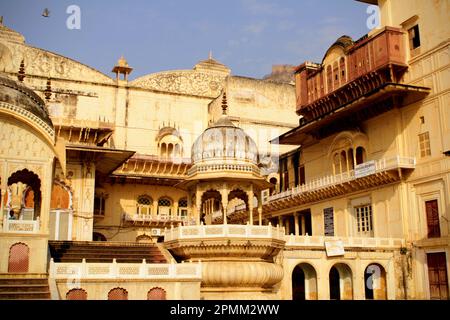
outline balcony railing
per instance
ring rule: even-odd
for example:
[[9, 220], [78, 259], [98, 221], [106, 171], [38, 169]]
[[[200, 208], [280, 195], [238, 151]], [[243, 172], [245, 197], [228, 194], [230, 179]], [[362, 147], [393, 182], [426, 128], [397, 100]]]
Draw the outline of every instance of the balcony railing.
[[201, 263], [161, 264], [147, 264], [144, 258], [143, 263], [116, 263], [115, 259], [110, 263], [86, 263], [85, 259], [80, 263], [55, 263], [52, 258], [50, 262], [49, 271], [49, 277], [55, 279], [70, 279], [74, 280], [93, 279], [103, 279], [107, 280], [111, 279], [115, 280], [120, 279], [140, 279], [159, 280], [163, 279], [172, 280], [186, 279], [201, 280], [202, 272], [202, 267]]
[[194, 226], [187, 226], [168, 229], [165, 232], [165, 241], [185, 239], [217, 238], [223, 237], [232, 238], [255, 238], [264, 239], [273, 238], [281, 240], [284, 240], [284, 236], [285, 232], [284, 228], [276, 227], [269, 225], [265, 226], [243, 225], [196, 225]]
[[123, 215], [125, 220], [127, 221], [134, 222], [145, 222], [149, 223], [156, 222], [154, 223], [175, 222], [189, 222], [190, 218], [186, 216], [182, 216], [176, 215], [177, 216], [167, 215], [150, 215], [134, 214], [124, 213]]
[[303, 247], [318, 247], [322, 248], [325, 246], [325, 242], [330, 241], [341, 240], [343, 244], [344, 248], [399, 248], [405, 246], [405, 240], [400, 238], [389, 238], [367, 237], [339, 237], [317, 236], [297, 236], [291, 235], [286, 237], [286, 246]]
[[8, 219], [5, 214], [3, 222], [3, 232], [18, 233], [26, 234], [33, 233], [38, 233], [40, 229], [40, 220], [38, 216], [36, 220], [12, 220]]
[[[415, 168], [416, 161], [415, 158], [398, 156], [396, 157], [371, 161], [361, 164], [362, 171], [358, 171], [358, 169], [336, 175], [331, 175], [311, 180], [305, 184], [293, 188], [280, 193], [278, 193], [268, 197], [268, 202], [274, 201], [297, 195], [306, 192], [313, 191], [348, 182], [365, 176], [400, 168], [406, 168], [411, 169]], [[374, 164], [370, 166], [374, 169], [372, 170], [366, 170], [367, 164]]]

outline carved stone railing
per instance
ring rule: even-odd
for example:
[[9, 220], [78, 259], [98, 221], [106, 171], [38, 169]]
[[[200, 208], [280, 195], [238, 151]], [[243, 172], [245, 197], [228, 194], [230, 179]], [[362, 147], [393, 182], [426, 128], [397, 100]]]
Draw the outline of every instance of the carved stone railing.
[[180, 223], [184, 222], [188, 223], [189, 221], [193, 219], [186, 216], [182, 216], [176, 215], [177, 216], [167, 215], [148, 215], [134, 214], [124, 213], [123, 216], [125, 221], [132, 222], [141, 222], [146, 223], [144, 222], [150, 223], [155, 222], [153, 223], [176, 222]]
[[274, 227], [271, 225], [264, 226], [246, 225], [196, 225], [194, 226], [187, 226], [172, 228], [165, 230], [165, 242], [173, 240], [188, 239], [215, 238], [247, 238], [266, 239], [273, 238], [284, 241], [284, 235], [285, 233], [284, 228]]
[[91, 279], [150, 279], [155, 280], [166, 279], [170, 280], [185, 279], [201, 280], [202, 274], [202, 263], [184, 263], [178, 264], [174, 263], [166, 264], [150, 264], [146, 263], [145, 259], [140, 263], [116, 263], [115, 258], [112, 263], [86, 263], [85, 259], [80, 263], [55, 263], [52, 257], [49, 267], [49, 277], [56, 279], [72, 279], [76, 280]]
[[324, 248], [326, 240], [327, 241], [341, 240], [345, 249], [347, 247], [350, 248], [399, 248], [405, 246], [405, 240], [400, 238], [389, 238], [367, 237], [340, 237], [318, 236], [300, 236], [288, 235], [290, 236], [285, 236], [286, 246], [301, 247], [315, 247]]
[[267, 202], [275, 201], [308, 192], [326, 188], [335, 185], [341, 184], [355, 180], [364, 176], [368, 176], [374, 174], [391, 170], [402, 168], [414, 169], [416, 164], [415, 158], [409, 157], [404, 157], [396, 156], [396, 157], [378, 160], [369, 161], [365, 163], [361, 164], [361, 166], [373, 164], [373, 171], [362, 172], [360, 173], [356, 170], [351, 170], [351, 171], [336, 175], [331, 175], [311, 180], [305, 184], [293, 188], [280, 193], [275, 194], [267, 198]]
[[202, 164], [198, 165], [195, 165], [187, 171], [189, 176], [200, 173], [217, 172], [246, 172], [255, 174], [260, 176], [260, 172], [259, 168], [254, 165], [250, 164]]
[[40, 221], [38, 216], [36, 220], [11, 220], [4, 216], [3, 225], [3, 232], [16, 233], [21, 233], [25, 234], [34, 233], [38, 233], [40, 229]]

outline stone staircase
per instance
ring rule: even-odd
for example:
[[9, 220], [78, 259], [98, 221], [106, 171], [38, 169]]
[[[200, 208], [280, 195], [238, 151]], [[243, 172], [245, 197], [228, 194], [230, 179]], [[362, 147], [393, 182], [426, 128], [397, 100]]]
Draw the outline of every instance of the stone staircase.
[[66, 241], [49, 241], [50, 254], [55, 262], [82, 262], [83, 258], [88, 263], [111, 263], [115, 258], [117, 263], [141, 263], [144, 258], [147, 263], [168, 263], [167, 259], [156, 244], [149, 243], [107, 242], [88, 242]]
[[9, 273], [6, 278], [0, 277], [0, 300], [50, 300], [50, 292], [48, 280], [47, 278], [31, 278], [17, 277]]

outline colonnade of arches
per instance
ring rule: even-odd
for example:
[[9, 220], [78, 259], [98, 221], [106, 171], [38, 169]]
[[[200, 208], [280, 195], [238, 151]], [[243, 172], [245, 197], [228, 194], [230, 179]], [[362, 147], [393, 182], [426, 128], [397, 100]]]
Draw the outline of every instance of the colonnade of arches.
[[[295, 266], [292, 273], [292, 300], [314, 300], [318, 299], [319, 288], [318, 283], [318, 275], [316, 269], [309, 263], [304, 262]], [[330, 300], [350, 300], [354, 299], [354, 275], [350, 267], [344, 263], [335, 263], [328, 271], [328, 287]], [[383, 266], [378, 263], [369, 263], [364, 270], [364, 299], [384, 300], [387, 299], [386, 272]]]

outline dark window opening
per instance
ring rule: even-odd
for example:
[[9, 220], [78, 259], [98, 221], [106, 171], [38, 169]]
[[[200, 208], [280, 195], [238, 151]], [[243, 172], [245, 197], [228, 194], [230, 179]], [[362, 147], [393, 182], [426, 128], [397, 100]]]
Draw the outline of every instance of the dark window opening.
[[428, 238], [434, 238], [439, 237], [441, 236], [440, 232], [439, 217], [438, 203], [437, 200], [431, 200], [425, 202], [426, 212], [427, 225], [428, 231]]
[[415, 26], [408, 30], [410, 46], [411, 49], [415, 49], [419, 47], [420, 47], [420, 38], [419, 27], [420, 26], [416, 25]]

